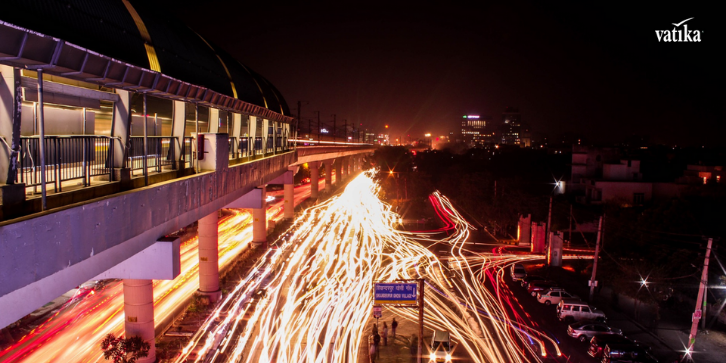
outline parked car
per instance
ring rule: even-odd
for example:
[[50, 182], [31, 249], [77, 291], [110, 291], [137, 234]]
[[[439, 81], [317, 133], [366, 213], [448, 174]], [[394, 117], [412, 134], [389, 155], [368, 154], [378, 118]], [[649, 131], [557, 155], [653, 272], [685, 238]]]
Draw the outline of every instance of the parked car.
[[538, 293], [556, 286], [556, 282], [552, 281], [534, 281], [536, 282], [531, 282], [528, 286], [527, 290], [529, 294], [535, 297], [536, 297]]
[[606, 322], [606, 317], [604, 313], [596, 308], [589, 305], [588, 303], [573, 299], [567, 299], [559, 301], [557, 308], [557, 316], [560, 321], [564, 321], [572, 323], [576, 321], [591, 320], [602, 322]]
[[516, 263], [511, 266], [511, 270], [510, 274], [513, 281], [517, 281], [521, 280], [525, 277], [527, 276], [526, 270], [525, 269], [523, 265], [521, 264]]
[[582, 342], [588, 341], [597, 335], [622, 335], [622, 331], [616, 328], [612, 328], [603, 323], [591, 322], [579, 322], [568, 325], [567, 334], [571, 337], [576, 338]]
[[432, 337], [430, 349], [429, 362], [440, 362], [451, 363], [452, 359], [451, 354], [452, 348], [450, 340], [450, 336], [449, 332], [441, 331], [434, 331]]
[[590, 339], [590, 345], [588, 349], [588, 355], [589, 355], [595, 358], [602, 358], [605, 346], [608, 344], [615, 345], [635, 345], [636, 343], [630, 339], [621, 335], [612, 334], [608, 335], [596, 335]]
[[645, 348], [635, 345], [627, 345], [607, 344], [604, 349], [602, 363], [632, 363], [636, 362], [641, 363], [656, 363], [659, 361], [651, 355]]
[[563, 299], [575, 299], [579, 298], [577, 295], [571, 294], [565, 291], [563, 288], [554, 287], [547, 290], [541, 292], [537, 294], [538, 302], [546, 305], [557, 304]]
[[527, 275], [527, 276], [520, 280], [521, 286], [525, 288], [525, 289], [528, 288], [528, 284], [534, 281], [546, 281], [547, 279], [543, 277], [534, 275]]

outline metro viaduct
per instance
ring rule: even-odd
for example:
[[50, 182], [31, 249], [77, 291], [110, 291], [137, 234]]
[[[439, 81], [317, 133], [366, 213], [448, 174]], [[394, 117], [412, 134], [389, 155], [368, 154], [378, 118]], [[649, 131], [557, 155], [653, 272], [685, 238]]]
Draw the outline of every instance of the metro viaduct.
[[199, 292], [215, 300], [221, 296], [218, 266], [218, 211], [223, 208], [250, 208], [253, 212], [253, 244], [266, 247], [267, 229], [265, 191], [266, 184], [284, 184], [284, 218], [293, 218], [293, 176], [304, 162], [311, 170], [311, 199], [317, 199], [319, 168], [325, 164], [326, 186], [331, 185], [333, 172], [339, 184], [362, 170], [363, 158], [374, 150], [373, 144], [333, 143], [297, 146], [294, 123], [285, 100], [271, 83], [183, 25], [174, 24], [137, 1], [98, 2], [78, 0], [71, 3], [52, 0], [31, 2], [9, 0], [0, 16], [0, 244], [0, 328], [10, 324], [87, 280], [111, 278], [124, 279], [125, 336], [139, 335], [153, 347], [144, 362], [155, 361], [152, 279], [173, 279], [180, 274], [180, 239], [165, 237], [198, 220], [199, 246]]

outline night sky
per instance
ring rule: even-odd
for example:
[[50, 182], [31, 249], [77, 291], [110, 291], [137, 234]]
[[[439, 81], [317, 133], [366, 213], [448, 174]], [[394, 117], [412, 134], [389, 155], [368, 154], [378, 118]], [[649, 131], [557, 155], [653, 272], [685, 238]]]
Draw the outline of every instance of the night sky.
[[[323, 122], [332, 123], [332, 114], [337, 114], [338, 125], [345, 119], [379, 130], [389, 123], [393, 138], [408, 134], [421, 137], [426, 131], [439, 135], [458, 130], [462, 114], [488, 115], [499, 124], [504, 107], [517, 106], [532, 130], [555, 137], [563, 133], [578, 133], [595, 143], [619, 141], [632, 134], [648, 135], [653, 143], [719, 145], [726, 134], [724, 107], [724, 18], [714, 5], [679, 2], [670, 7], [661, 2], [634, 7], [634, 1], [617, 5], [551, 5], [524, 3], [508, 4], [461, 4], [412, 2], [304, 4], [282, 6], [268, 1], [164, 1], [160, 3], [198, 32], [270, 80], [281, 91], [294, 113], [298, 99], [310, 102], [303, 109], [303, 119], [314, 117], [313, 111], [320, 110]], [[688, 29], [703, 30], [701, 43], [659, 43], [654, 30], [673, 29], [673, 24], [691, 17]]]

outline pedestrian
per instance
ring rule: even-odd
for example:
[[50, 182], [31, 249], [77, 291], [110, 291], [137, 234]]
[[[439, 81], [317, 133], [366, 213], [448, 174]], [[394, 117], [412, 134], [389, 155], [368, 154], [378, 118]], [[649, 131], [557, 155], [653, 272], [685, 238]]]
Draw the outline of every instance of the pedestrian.
[[385, 321], [383, 324], [382, 332], [381, 336], [383, 340], [383, 345], [386, 346], [387, 346], [388, 334], [388, 327]]
[[373, 323], [372, 333], [373, 335], [378, 334], [377, 324], [375, 323]]
[[369, 346], [370, 344], [369, 355], [370, 361], [371, 363], [375, 363], [376, 353], [377, 351], [375, 346], [370, 336], [369, 337]]
[[380, 356], [379, 355], [379, 348], [381, 340], [381, 336], [376, 332], [375, 334], [374, 332], [374, 344], [376, 357]]
[[396, 331], [398, 324], [398, 323], [394, 317], [391, 324], [392, 334], [392, 339], [394, 339], [395, 341], [396, 335]]

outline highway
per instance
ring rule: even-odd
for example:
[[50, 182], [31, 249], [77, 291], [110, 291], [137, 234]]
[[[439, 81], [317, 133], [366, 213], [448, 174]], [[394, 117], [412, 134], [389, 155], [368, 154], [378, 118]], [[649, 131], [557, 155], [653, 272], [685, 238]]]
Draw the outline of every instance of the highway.
[[[30, 363], [47, 362], [104, 362], [99, 345], [104, 336], [110, 333], [118, 335], [123, 333], [123, 286], [120, 280], [105, 280], [103, 286], [71, 300], [45, 320], [37, 323], [37, 327], [22, 337], [13, 345], [0, 352], [0, 362], [26, 362]], [[157, 324], [170, 316], [178, 305], [190, 298], [198, 288], [198, 240], [196, 236], [181, 246], [181, 273], [175, 280], [154, 280], [154, 297], [155, 319]], [[251, 222], [251, 213], [247, 210], [230, 210], [231, 214], [219, 220], [219, 265], [221, 269], [231, 263], [238, 254], [246, 248], [252, 237]], [[268, 204], [267, 216], [271, 220], [279, 220], [282, 216], [282, 198]], [[310, 197], [310, 184], [295, 187], [295, 206]], [[282, 190], [269, 192], [267, 196], [277, 196], [282, 194]], [[320, 180], [320, 190], [324, 188], [324, 180]]]
[[[472, 227], [455, 211], [446, 198], [437, 193], [431, 196], [432, 201], [450, 233], [442, 238], [441, 230], [426, 232], [406, 232], [398, 229], [400, 218], [377, 197], [378, 186], [366, 172], [350, 182], [343, 193], [307, 210], [260, 263], [217, 308], [211, 317], [193, 337], [176, 362], [336, 362], [357, 361], [360, 344], [368, 344], [364, 329], [371, 315], [373, 281], [426, 278], [425, 324], [430, 328], [450, 331], [457, 346], [455, 350], [456, 357], [475, 362], [514, 362], [537, 361], [548, 351], [558, 354], [558, 347], [545, 334], [511, 318], [501, 295], [490, 291], [480, 279], [501, 279], [505, 266], [514, 262], [541, 257], [498, 253], [474, 253], [466, 250], [466, 239]], [[444, 263], [424, 246], [434, 243], [448, 248], [452, 257]], [[417, 321], [416, 310], [397, 309], [396, 313], [405, 319]]]

